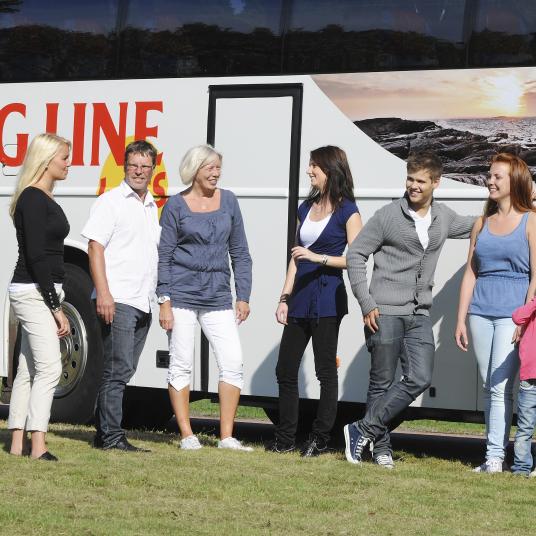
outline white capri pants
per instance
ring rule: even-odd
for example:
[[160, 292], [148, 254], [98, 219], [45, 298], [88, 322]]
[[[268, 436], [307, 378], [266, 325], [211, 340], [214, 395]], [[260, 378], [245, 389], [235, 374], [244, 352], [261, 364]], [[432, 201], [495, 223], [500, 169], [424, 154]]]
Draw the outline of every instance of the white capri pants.
[[[8, 429], [24, 429], [28, 431], [47, 432], [55, 388], [58, 385], [62, 370], [60, 347], [60, 340], [58, 336], [56, 323], [50, 310], [46, 305], [40, 292], [36, 289], [22, 292], [10, 293], [10, 302], [16, 317], [21, 324], [21, 348], [17, 373], [13, 384], [10, 404], [8, 424]], [[64, 296], [62, 291], [60, 299]]]
[[198, 321], [214, 352], [219, 370], [219, 381], [227, 383], [242, 390], [243, 384], [243, 366], [242, 351], [233, 310], [202, 311], [179, 308], [172, 308], [174, 320], [172, 331], [168, 334], [170, 361], [167, 378], [167, 382], [178, 391], [190, 385], [194, 354], [195, 332]]

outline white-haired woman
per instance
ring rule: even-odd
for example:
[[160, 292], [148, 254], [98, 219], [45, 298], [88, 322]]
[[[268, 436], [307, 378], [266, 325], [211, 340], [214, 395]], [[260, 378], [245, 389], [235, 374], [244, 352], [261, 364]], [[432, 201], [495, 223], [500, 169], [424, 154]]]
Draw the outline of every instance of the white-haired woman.
[[[243, 382], [243, 369], [242, 354], [237, 325], [248, 318], [251, 286], [251, 260], [239, 205], [233, 193], [218, 187], [221, 171], [222, 156], [212, 146], [202, 145], [191, 148], [184, 156], [180, 166], [180, 176], [187, 189], [169, 199], [162, 213], [157, 292], [160, 305], [160, 326], [169, 331], [169, 345], [170, 361], [167, 379], [170, 398], [181, 434], [181, 448], [192, 450], [202, 448], [192, 431], [189, 416], [189, 397], [196, 324], [200, 324], [214, 351], [219, 369], [220, 437], [218, 447], [239, 450], [253, 450], [241, 444], [232, 434], [235, 415]], [[230, 280], [229, 256], [232, 264], [236, 294], [236, 305], [233, 313]]]
[[61, 308], [62, 286], [64, 275], [63, 255], [65, 238], [69, 231], [69, 224], [62, 209], [54, 200], [53, 193], [55, 183], [66, 179], [70, 163], [70, 141], [51, 134], [40, 134], [34, 138], [29, 147], [19, 175], [18, 183], [10, 205], [10, 213], [16, 229], [19, 255], [9, 290], [10, 303], [22, 329], [21, 348], [17, 372], [12, 389], [8, 425], [12, 433], [11, 454], [22, 455], [26, 448], [26, 432], [31, 432], [31, 458], [57, 462], [56, 457], [47, 450], [45, 436], [47, 431], [54, 391], [59, 381], [62, 370], [59, 339], [69, 333], [69, 323]]

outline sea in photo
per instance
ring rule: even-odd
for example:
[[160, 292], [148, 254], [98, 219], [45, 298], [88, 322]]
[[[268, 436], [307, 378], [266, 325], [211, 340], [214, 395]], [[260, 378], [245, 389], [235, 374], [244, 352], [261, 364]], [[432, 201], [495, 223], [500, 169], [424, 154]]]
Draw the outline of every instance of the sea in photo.
[[518, 155], [526, 161], [534, 175], [536, 171], [536, 68], [517, 68], [512, 69], [492, 69], [375, 73], [355, 73], [331, 75], [320, 75], [313, 77], [319, 86], [354, 123], [359, 128], [388, 151], [403, 159], [413, 150], [435, 150], [444, 163], [444, 176], [467, 183], [485, 185], [490, 158], [498, 152], [510, 152]]

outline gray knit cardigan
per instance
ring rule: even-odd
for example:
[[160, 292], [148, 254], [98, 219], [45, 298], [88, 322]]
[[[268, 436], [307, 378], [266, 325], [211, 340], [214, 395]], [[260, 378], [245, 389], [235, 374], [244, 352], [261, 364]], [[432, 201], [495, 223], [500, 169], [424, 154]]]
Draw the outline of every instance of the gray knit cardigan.
[[[358, 301], [364, 316], [377, 307], [383, 315], [404, 315], [419, 314], [428, 315], [432, 304], [432, 292], [434, 273], [443, 244], [447, 238], [465, 239], [469, 237], [476, 217], [472, 216], [461, 216], [445, 205], [433, 201], [431, 207], [431, 224], [429, 230], [429, 245], [424, 251], [417, 234], [414, 221], [409, 213], [407, 197], [403, 197], [379, 209], [363, 228], [347, 251], [347, 268], [352, 290]], [[374, 257], [374, 266], [369, 290], [367, 281], [366, 262], [372, 253]]]

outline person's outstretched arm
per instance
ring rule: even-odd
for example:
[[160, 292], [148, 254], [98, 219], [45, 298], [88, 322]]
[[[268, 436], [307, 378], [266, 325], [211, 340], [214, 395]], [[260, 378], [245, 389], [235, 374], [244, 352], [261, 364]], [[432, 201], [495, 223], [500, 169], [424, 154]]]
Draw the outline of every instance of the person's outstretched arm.
[[366, 263], [370, 255], [379, 250], [383, 242], [383, 226], [377, 212], [367, 223], [362, 229], [350, 246], [346, 256], [347, 269], [352, 291], [357, 299], [363, 315], [363, 319], [368, 328], [375, 333], [377, 329], [376, 319], [379, 315], [378, 306], [369, 291], [367, 278]]

